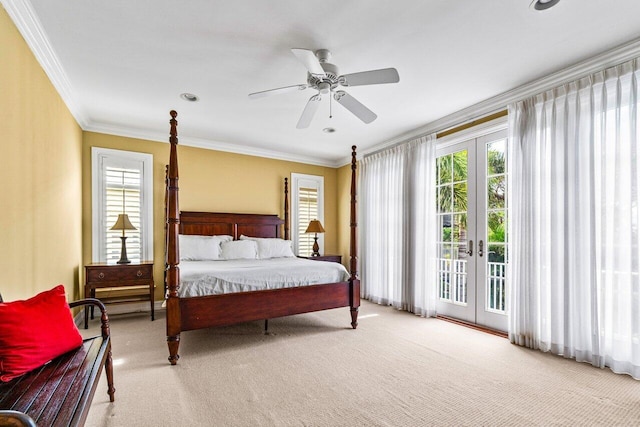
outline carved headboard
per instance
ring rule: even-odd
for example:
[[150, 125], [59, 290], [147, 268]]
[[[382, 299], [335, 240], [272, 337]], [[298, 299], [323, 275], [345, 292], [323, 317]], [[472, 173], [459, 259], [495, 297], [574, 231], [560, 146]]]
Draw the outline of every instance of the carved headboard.
[[267, 238], [282, 237], [282, 227], [284, 220], [280, 219], [277, 215], [257, 214], [219, 213], [182, 211], [180, 214], [179, 234], [192, 235], [231, 235], [237, 240], [242, 235], [254, 237], [262, 237]]

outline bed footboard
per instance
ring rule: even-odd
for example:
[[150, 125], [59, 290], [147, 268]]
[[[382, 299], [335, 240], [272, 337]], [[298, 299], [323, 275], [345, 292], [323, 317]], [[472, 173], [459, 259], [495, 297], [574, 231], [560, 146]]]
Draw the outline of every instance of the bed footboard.
[[182, 331], [193, 330], [209, 327], [230, 325], [244, 322], [274, 318], [342, 307], [350, 306], [351, 300], [351, 282], [336, 283], [297, 287], [217, 295], [185, 298], [180, 298], [180, 308], [183, 313], [197, 313], [197, 315], [182, 316]]

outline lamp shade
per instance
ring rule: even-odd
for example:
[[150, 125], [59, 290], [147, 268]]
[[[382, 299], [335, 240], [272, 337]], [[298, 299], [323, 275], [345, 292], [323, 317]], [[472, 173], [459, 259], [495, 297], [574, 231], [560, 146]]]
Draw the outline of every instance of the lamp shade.
[[318, 220], [311, 220], [305, 232], [306, 233], [324, 233], [325, 231], [320, 221]]
[[136, 230], [136, 229], [131, 223], [129, 219], [127, 214], [119, 214], [116, 222], [111, 228], [111, 230]]

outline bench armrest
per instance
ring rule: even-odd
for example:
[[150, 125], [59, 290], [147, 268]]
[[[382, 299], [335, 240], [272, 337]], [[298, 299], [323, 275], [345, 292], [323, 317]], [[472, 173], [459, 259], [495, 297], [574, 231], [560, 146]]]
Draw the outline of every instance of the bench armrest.
[[4, 426], [19, 427], [37, 427], [36, 424], [32, 418], [24, 413], [12, 410], [0, 410], [0, 425]]
[[[72, 308], [80, 306], [85, 306], [92, 305], [96, 306], [100, 309], [101, 313], [101, 321], [102, 337], [106, 339], [110, 336], [109, 321], [107, 312], [104, 304], [100, 300], [93, 298], [85, 298], [87, 299], [76, 300], [78, 301], [69, 302], [69, 307]], [[89, 308], [87, 307], [85, 310]]]

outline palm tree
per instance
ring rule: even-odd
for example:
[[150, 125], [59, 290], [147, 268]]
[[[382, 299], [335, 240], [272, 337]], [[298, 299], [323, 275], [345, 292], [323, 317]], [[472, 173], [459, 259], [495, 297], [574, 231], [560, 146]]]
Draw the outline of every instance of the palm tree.
[[[443, 213], [442, 234], [442, 240], [446, 242], [461, 242], [466, 240], [467, 180], [467, 152], [465, 150], [437, 158], [438, 210]], [[463, 258], [466, 246], [458, 246], [459, 258]]]
[[438, 158], [437, 161], [438, 205], [439, 212], [446, 213], [455, 211], [460, 212], [465, 212], [467, 208], [467, 188], [466, 184], [467, 172], [467, 152], [464, 150]]
[[[501, 206], [504, 206], [506, 191], [506, 177], [501, 175], [494, 178], [489, 178], [488, 183], [488, 193], [489, 199], [488, 203], [490, 208]], [[487, 154], [487, 166], [489, 175], [492, 175], [504, 174], [506, 165], [504, 152], [502, 151], [489, 150]]]
[[494, 147], [497, 149], [489, 149], [487, 153], [487, 162], [488, 172], [490, 176], [488, 180], [488, 208], [493, 210], [488, 214], [487, 221], [487, 244], [494, 243], [491, 248], [488, 254], [490, 262], [505, 262], [505, 247], [506, 237], [505, 232], [506, 225], [505, 221], [506, 217], [505, 207], [506, 189], [506, 160], [505, 152], [499, 147]]

